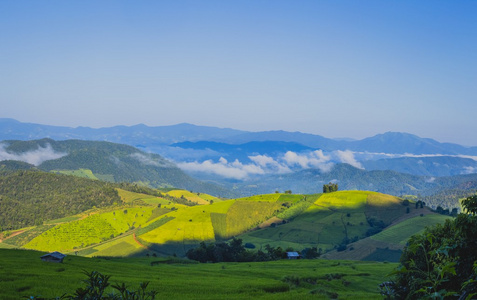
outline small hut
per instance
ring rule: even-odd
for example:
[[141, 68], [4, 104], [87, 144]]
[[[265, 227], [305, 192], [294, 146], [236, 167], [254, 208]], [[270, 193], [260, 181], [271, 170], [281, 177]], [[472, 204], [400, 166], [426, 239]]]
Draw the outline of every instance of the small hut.
[[64, 258], [66, 257], [66, 255], [56, 251], [55, 252], [49, 253], [40, 257], [42, 261], [51, 262], [62, 263]]
[[299, 253], [297, 252], [287, 252], [287, 258], [290, 259], [299, 259], [300, 257]]

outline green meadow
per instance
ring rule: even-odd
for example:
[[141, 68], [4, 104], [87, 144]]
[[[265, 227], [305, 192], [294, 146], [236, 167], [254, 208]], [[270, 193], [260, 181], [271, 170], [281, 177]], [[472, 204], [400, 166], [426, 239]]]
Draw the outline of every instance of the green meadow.
[[345, 299], [383, 299], [379, 294], [378, 284], [386, 279], [386, 275], [395, 268], [397, 264], [373, 262], [316, 260], [285, 260], [269, 262], [198, 264], [171, 258], [158, 258], [154, 257], [103, 259], [99, 258], [88, 258], [72, 255], [67, 256], [62, 264], [44, 262], [39, 259], [43, 252], [20, 250], [0, 249], [0, 298], [6, 300], [34, 296], [49, 298], [71, 293], [77, 288], [83, 286], [84, 271], [90, 272], [94, 270], [106, 275], [111, 275], [110, 283], [125, 283], [130, 289], [138, 289], [140, 282], [149, 281], [148, 290], [158, 291], [157, 299], [328, 299], [332, 298]]

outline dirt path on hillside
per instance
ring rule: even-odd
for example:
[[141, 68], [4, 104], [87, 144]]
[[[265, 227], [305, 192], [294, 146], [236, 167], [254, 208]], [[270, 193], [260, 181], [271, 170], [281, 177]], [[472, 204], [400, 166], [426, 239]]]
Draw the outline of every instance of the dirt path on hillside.
[[138, 245], [147, 250], [149, 250], [149, 248], [142, 244], [136, 237], [136, 233], [133, 233], [133, 238]]
[[0, 239], [0, 243], [8, 239], [18, 235], [26, 231], [27, 230], [22, 230], [15, 232], [11, 234], [7, 237], [3, 239], [1, 237]]

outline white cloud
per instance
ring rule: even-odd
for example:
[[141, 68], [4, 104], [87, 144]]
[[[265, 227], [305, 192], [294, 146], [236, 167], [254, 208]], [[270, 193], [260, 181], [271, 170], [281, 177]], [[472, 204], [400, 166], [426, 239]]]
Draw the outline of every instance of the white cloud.
[[322, 150], [317, 150], [304, 154], [298, 154], [294, 152], [290, 151], [286, 152], [283, 159], [288, 166], [293, 166], [297, 165], [304, 169], [311, 168], [319, 168], [322, 172], [326, 172], [330, 171], [334, 164], [331, 161], [331, 156], [325, 155]]
[[[477, 160], [476, 156], [430, 154], [414, 155], [416, 154], [398, 154], [382, 153], [360, 152], [354, 152], [350, 150], [338, 150], [326, 153], [320, 150], [298, 153], [292, 151], [288, 151], [279, 157], [273, 157], [266, 155], [261, 155], [249, 156], [251, 163], [245, 164], [237, 160], [230, 162], [222, 156], [217, 163], [212, 160], [178, 163], [179, 167], [185, 170], [200, 172], [205, 172], [215, 174], [229, 178], [240, 179], [246, 179], [250, 175], [277, 174], [283, 174], [292, 172], [296, 170], [315, 168], [325, 173], [330, 171], [336, 163], [347, 163], [357, 168], [364, 169], [359, 160], [364, 159], [411, 157], [418, 158], [447, 156], [471, 158]], [[477, 173], [477, 168], [471, 167], [466, 167], [462, 174]], [[421, 165], [424, 161], [418, 161]], [[434, 181], [431, 177], [430, 181]]]
[[207, 160], [203, 162], [186, 162], [178, 163], [178, 166], [182, 169], [189, 171], [198, 172], [202, 172], [206, 173], [219, 175], [227, 178], [240, 179], [240, 180], [245, 179], [251, 174], [265, 174], [265, 171], [259, 166], [255, 164], [243, 164], [237, 160], [231, 163], [228, 162], [225, 158], [221, 157], [218, 162], [214, 162], [211, 160]]
[[463, 170], [462, 174], [472, 174], [477, 173], [477, 167], [467, 166], [469, 167], [464, 167], [464, 172]]
[[292, 168], [306, 169], [313, 168], [317, 168], [324, 172], [330, 171], [334, 164], [331, 160], [331, 156], [325, 154], [320, 150], [301, 154], [290, 151], [286, 152], [283, 156], [275, 158], [265, 155], [248, 156], [252, 163], [245, 164], [236, 159], [235, 161], [229, 162], [223, 156], [216, 163], [211, 160], [200, 162], [196, 161], [192, 162], [182, 162], [176, 163], [180, 168], [187, 171], [202, 172], [219, 175], [228, 178], [232, 178], [241, 180], [246, 179], [251, 175], [278, 174], [283, 174], [292, 172]]
[[39, 147], [35, 150], [30, 151], [18, 154], [8, 152], [5, 148], [6, 148], [6, 144], [0, 144], [0, 161], [5, 160], [14, 160], [21, 161], [37, 166], [44, 162], [44, 161], [57, 159], [67, 155], [67, 153], [56, 152], [51, 146], [52, 145], [48, 144], [44, 147]]
[[355, 159], [354, 154], [352, 151], [348, 150], [343, 151], [339, 150], [337, 150], [333, 152], [334, 156], [335, 154], [340, 161], [340, 162], [349, 164], [357, 168], [364, 169], [362, 165]]
[[273, 158], [266, 155], [257, 155], [255, 156], [249, 156], [249, 160], [250, 159], [255, 163], [263, 167], [265, 167], [268, 165], [273, 165], [278, 163], [273, 159]]

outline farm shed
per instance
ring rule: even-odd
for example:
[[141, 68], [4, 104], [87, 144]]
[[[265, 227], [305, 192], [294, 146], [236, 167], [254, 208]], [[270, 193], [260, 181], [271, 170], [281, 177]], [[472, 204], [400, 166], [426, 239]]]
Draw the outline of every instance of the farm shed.
[[41, 259], [42, 261], [51, 262], [62, 263], [64, 258], [66, 257], [66, 255], [56, 251], [42, 256], [41, 255]]
[[299, 252], [287, 252], [287, 258], [290, 259], [298, 259], [300, 258], [300, 254], [297, 253]]

